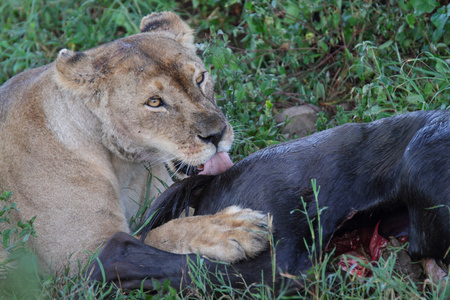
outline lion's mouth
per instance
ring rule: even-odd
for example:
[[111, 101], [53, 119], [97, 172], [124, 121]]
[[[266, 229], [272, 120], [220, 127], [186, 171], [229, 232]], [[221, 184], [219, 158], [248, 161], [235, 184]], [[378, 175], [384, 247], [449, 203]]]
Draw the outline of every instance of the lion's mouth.
[[204, 165], [205, 164], [201, 164], [197, 166], [193, 166], [188, 164], [183, 163], [182, 161], [176, 160], [177, 161], [173, 161], [173, 165], [176, 172], [181, 173], [182, 173], [188, 176], [197, 175], [202, 171], [203, 171]]
[[197, 175], [216, 175], [220, 174], [224, 172], [228, 169], [234, 165], [229, 156], [226, 152], [217, 152], [207, 161], [203, 164], [198, 164], [200, 165], [194, 166], [190, 165], [178, 160], [173, 161], [173, 166], [177, 173], [182, 173], [188, 176]]

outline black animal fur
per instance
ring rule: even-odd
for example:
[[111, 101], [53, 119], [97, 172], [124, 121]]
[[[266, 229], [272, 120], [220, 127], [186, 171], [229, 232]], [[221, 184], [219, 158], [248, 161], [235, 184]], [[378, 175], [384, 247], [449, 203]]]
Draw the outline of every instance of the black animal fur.
[[[311, 243], [311, 234], [302, 209], [301, 197], [308, 203], [308, 214], [313, 219], [317, 213], [311, 186], [311, 179], [315, 179], [320, 187], [319, 206], [328, 208], [321, 213], [324, 243], [328, 242], [339, 227], [351, 216], [356, 214], [367, 220], [374, 215], [388, 215], [406, 210], [409, 217], [409, 251], [413, 259], [432, 257], [450, 264], [450, 216], [450, 110], [435, 111], [410, 113], [365, 124], [347, 124], [300, 139], [264, 149], [246, 158], [219, 176], [195, 176], [174, 185], [160, 196], [149, 214], [156, 212], [154, 217], [143, 233], [143, 239], [150, 229], [160, 225], [177, 216], [188, 206], [194, 207], [197, 214], [213, 214], [232, 204], [269, 213], [273, 216], [274, 238], [278, 243], [276, 250], [277, 256], [277, 269], [293, 274], [306, 271], [311, 265], [304, 239]], [[133, 245], [125, 247], [129, 242], [126, 236], [121, 234], [111, 239], [100, 256], [102, 263], [108, 267], [107, 280], [117, 280], [117, 272], [121, 277], [122, 285], [134, 282], [138, 288], [142, 279], [152, 277], [162, 280], [169, 277], [174, 285], [181, 285], [190, 281], [186, 274], [186, 255], [169, 254], [135, 241]], [[260, 282], [262, 278], [270, 283], [271, 265], [270, 252], [268, 250], [254, 259], [241, 262], [229, 267], [205, 260], [206, 268], [240, 272], [247, 283]], [[232, 277], [232, 284], [239, 287], [241, 280]]]

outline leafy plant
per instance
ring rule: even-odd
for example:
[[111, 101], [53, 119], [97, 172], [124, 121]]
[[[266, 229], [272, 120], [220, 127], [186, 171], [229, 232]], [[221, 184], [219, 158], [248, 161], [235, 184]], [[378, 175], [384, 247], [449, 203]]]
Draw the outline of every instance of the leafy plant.
[[26, 243], [31, 236], [36, 237], [36, 233], [33, 226], [33, 223], [36, 217], [35, 215], [31, 220], [24, 222], [18, 221], [15, 225], [12, 220], [13, 219], [12, 215], [14, 211], [18, 211], [17, 204], [9, 202], [12, 192], [4, 192], [0, 195], [0, 202], [4, 206], [0, 211], [0, 223], [3, 223], [5, 227], [10, 227], [0, 232], [1, 239], [4, 250], [12, 255], [7, 260], [4, 264], [0, 265], [0, 273], [2, 268], [6, 268], [8, 263], [12, 262], [18, 259], [20, 256], [29, 251]]
[[12, 203], [10, 199], [12, 192], [5, 192], [0, 195], [0, 205], [2, 208], [0, 211], [0, 223], [5, 229], [0, 232], [1, 244], [0, 251], [5, 251], [8, 256], [4, 261], [0, 261], [0, 278], [4, 277], [0, 282], [0, 297], [5, 296], [12, 296], [29, 297], [35, 294], [40, 289], [38, 272], [37, 259], [27, 246], [27, 242], [30, 237], [36, 237], [33, 223], [36, 217], [24, 222], [19, 221], [14, 223], [14, 212], [18, 210], [16, 203]]

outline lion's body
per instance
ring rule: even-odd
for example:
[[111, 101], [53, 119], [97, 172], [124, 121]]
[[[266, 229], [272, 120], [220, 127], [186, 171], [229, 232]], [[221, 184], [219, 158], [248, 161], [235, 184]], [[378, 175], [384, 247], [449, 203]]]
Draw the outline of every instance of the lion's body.
[[[37, 252], [43, 261], [50, 262], [52, 257], [54, 261], [65, 262], [63, 258], [55, 257], [55, 248], [64, 256], [74, 251], [86, 249], [94, 250], [113, 233], [118, 231], [129, 232], [126, 217], [130, 217], [136, 204], [128, 198], [128, 194], [139, 204], [140, 200], [136, 195], [143, 195], [144, 183], [146, 179], [145, 169], [142, 165], [115, 158], [101, 145], [99, 136], [85, 136], [83, 130], [93, 133], [88, 127], [93, 124], [81, 120], [89, 120], [91, 113], [80, 104], [58, 101], [65, 98], [61, 91], [60, 97], [49, 94], [58, 89], [55, 83], [49, 84], [54, 76], [54, 64], [24, 73], [5, 84], [0, 91], [2, 102], [2, 123], [0, 133], [0, 176], [1, 188], [13, 191], [14, 199], [20, 210], [18, 217], [21, 221], [28, 220], [37, 215], [35, 226], [39, 238], [34, 241]], [[154, 174], [170, 184], [170, 179], [163, 165], [159, 163]], [[125, 193], [132, 190], [123, 187], [129, 187], [136, 190], [136, 194]], [[121, 215], [121, 204], [125, 209], [125, 213]], [[92, 234], [96, 239], [85, 237]], [[39, 229], [45, 227], [45, 234]], [[5, 105], [8, 111], [4, 112]]]
[[[17, 203], [20, 211], [16, 215], [17, 220], [25, 221], [36, 215], [35, 226], [38, 237], [32, 241], [41, 264], [58, 268], [65, 264], [70, 253], [78, 254], [81, 250], [94, 251], [115, 232], [130, 232], [128, 221], [143, 201], [147, 179], [146, 166], [150, 166], [152, 174], [168, 184], [173, 183], [164, 164], [174, 160], [194, 166], [205, 162], [217, 152], [229, 150], [232, 140], [232, 129], [214, 100], [213, 84], [200, 59], [196, 56], [190, 29], [172, 13], [148, 15], [141, 23], [141, 33], [80, 53], [62, 50], [54, 63], [16, 75], [0, 88], [0, 188], [13, 191], [13, 201]], [[152, 181], [151, 198], [163, 187], [156, 179]], [[179, 224], [180, 231], [189, 230], [187, 224]]]

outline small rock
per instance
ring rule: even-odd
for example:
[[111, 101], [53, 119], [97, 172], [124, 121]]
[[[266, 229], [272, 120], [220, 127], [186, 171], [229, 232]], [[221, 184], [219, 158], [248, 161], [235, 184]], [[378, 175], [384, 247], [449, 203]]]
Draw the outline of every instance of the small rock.
[[442, 280], [444, 283], [445, 281], [445, 277], [449, 275], [448, 274], [445, 270], [441, 268], [433, 258], [429, 258], [427, 259], [423, 259], [422, 261], [422, 265], [424, 269], [425, 273], [432, 282], [437, 283]]
[[317, 118], [317, 114], [320, 110], [319, 108], [313, 105], [301, 105], [299, 106], [294, 106], [283, 110], [274, 118], [277, 124], [280, 124], [286, 121], [286, 118], [291, 121], [284, 127], [283, 132], [286, 138], [291, 139], [298, 137], [303, 137], [315, 132], [316, 130], [315, 125]]

